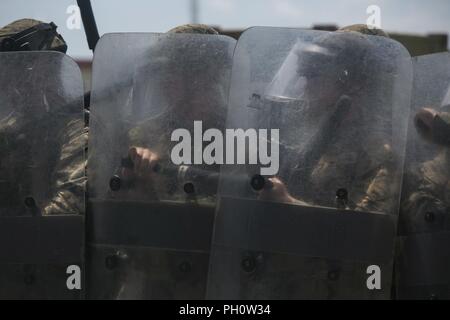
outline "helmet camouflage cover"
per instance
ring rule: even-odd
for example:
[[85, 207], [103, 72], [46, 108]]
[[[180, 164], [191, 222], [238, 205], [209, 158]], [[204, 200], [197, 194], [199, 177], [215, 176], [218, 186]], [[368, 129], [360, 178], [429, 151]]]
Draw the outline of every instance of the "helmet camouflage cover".
[[65, 53], [67, 50], [67, 45], [62, 36], [56, 32], [57, 27], [53, 22], [47, 23], [38, 20], [30, 19], [20, 19], [9, 24], [0, 29], [0, 51], [27, 51], [46, 50], [59, 51]]
[[174, 28], [168, 31], [168, 33], [182, 33], [201, 34], [205, 34], [218, 35], [219, 33], [213, 28], [207, 25], [201, 24], [184, 24], [186, 25], [181, 25]]

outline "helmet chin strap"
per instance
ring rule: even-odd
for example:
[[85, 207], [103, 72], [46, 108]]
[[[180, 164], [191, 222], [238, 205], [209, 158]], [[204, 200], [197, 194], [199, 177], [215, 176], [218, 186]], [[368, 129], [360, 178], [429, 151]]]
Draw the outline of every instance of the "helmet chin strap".
[[[8, 36], [0, 40], [0, 51], [4, 52], [11, 51], [28, 51], [49, 50], [54, 38], [58, 36], [58, 33], [56, 32], [57, 26], [52, 22], [50, 23], [41, 23], [34, 26], [26, 29], [18, 33]], [[67, 45], [62, 45], [62, 46], [52, 50], [63, 52], [67, 50]]]

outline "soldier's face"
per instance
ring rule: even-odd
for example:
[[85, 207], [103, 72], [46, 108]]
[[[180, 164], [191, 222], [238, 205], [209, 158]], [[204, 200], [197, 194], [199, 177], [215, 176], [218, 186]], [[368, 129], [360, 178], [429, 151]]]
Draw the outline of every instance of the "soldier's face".
[[344, 94], [341, 78], [345, 72], [345, 68], [336, 62], [336, 57], [319, 53], [317, 54], [306, 55], [306, 57], [300, 61], [298, 69], [299, 75], [305, 77], [307, 84], [305, 90], [305, 96], [312, 106], [321, 107], [326, 107], [337, 102], [340, 97]]

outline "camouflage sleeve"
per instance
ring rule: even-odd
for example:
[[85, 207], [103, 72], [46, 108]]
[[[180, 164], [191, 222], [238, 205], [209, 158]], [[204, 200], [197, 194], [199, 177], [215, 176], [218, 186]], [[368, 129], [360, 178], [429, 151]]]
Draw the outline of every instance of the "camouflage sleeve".
[[87, 148], [88, 129], [84, 127], [84, 120], [78, 119], [69, 122], [63, 130], [63, 141], [53, 176], [54, 185], [52, 186], [53, 194], [52, 198], [46, 206], [44, 210], [44, 215], [65, 214], [84, 214], [84, 197], [86, 181], [85, 168], [86, 170], [86, 160], [84, 154], [86, 146]]
[[363, 211], [380, 212], [389, 213], [391, 210], [398, 195], [398, 184], [396, 181], [397, 176], [393, 167], [393, 157], [389, 145], [385, 145], [381, 154], [381, 159], [377, 161], [380, 165], [368, 182], [367, 187], [360, 201], [357, 203], [356, 210]]

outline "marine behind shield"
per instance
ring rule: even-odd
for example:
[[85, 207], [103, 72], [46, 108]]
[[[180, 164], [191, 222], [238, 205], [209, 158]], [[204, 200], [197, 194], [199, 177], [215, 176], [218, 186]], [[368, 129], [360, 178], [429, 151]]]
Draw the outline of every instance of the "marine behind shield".
[[0, 30], [0, 128], [0, 297], [6, 299], [78, 299], [82, 297], [84, 285], [81, 277], [77, 277], [80, 287], [74, 290], [68, 290], [66, 269], [72, 265], [83, 272], [83, 254], [85, 163], [84, 151], [87, 137], [84, 127], [83, 106], [83, 85], [81, 73], [76, 63], [64, 54], [67, 48], [66, 44], [53, 23], [45, 23], [30, 19], [22, 19], [8, 25]]
[[[89, 297], [96, 299], [204, 299], [205, 293], [210, 244], [216, 197], [218, 166], [195, 165], [175, 165], [171, 160], [171, 149], [178, 143], [171, 140], [172, 132], [181, 128], [193, 132], [194, 121], [202, 121], [204, 129], [223, 129], [232, 53], [235, 43], [233, 39], [217, 35], [213, 29], [203, 26], [184, 26], [176, 29], [183, 32], [160, 34], [106, 34], [99, 42], [94, 59], [93, 88], [92, 93], [90, 154], [88, 175], [90, 180], [88, 251], [90, 256]], [[126, 55], [116, 47], [127, 48]], [[203, 179], [212, 175], [215, 179]]]
[[450, 55], [445, 52], [415, 57], [413, 60], [415, 71], [412, 105], [413, 113], [410, 120], [402, 195], [398, 233], [395, 274], [396, 284], [396, 295], [398, 299], [448, 299], [450, 295], [450, 279], [448, 273], [450, 262], [448, 251], [450, 240], [449, 224], [450, 202], [450, 111], [449, 103], [450, 71]]

